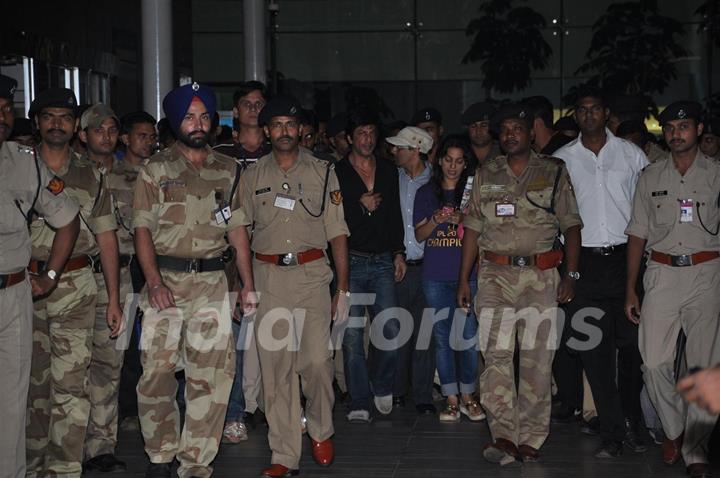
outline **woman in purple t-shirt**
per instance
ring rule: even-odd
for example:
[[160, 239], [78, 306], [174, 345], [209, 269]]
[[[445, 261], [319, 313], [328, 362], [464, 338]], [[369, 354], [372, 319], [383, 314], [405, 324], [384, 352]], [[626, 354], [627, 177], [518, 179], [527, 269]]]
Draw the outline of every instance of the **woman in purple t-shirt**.
[[[482, 409], [472, 395], [475, 391], [478, 362], [477, 336], [478, 323], [471, 307], [469, 312], [456, 308], [456, 292], [461, 259], [461, 249], [463, 213], [461, 209], [469, 172], [475, 169], [470, 163], [473, 156], [465, 140], [458, 137], [450, 137], [441, 142], [431, 180], [417, 191], [414, 205], [413, 218], [417, 242], [425, 241], [424, 258], [422, 274], [423, 290], [429, 306], [446, 318], [435, 323], [433, 333], [435, 339], [436, 361], [442, 392], [447, 398], [446, 408], [439, 414], [440, 422], [458, 422], [462, 412], [471, 420], [476, 421], [486, 418]], [[476, 270], [474, 270], [470, 282], [472, 295], [476, 293]]]

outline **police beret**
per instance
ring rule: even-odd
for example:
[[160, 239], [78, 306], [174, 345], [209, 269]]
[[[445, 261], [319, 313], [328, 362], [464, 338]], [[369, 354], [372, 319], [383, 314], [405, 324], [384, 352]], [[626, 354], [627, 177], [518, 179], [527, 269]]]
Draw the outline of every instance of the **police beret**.
[[658, 117], [660, 124], [663, 125], [669, 121], [687, 119], [694, 119], [698, 121], [701, 119], [702, 111], [702, 107], [699, 103], [692, 101], [678, 101], [667, 106]]
[[440, 112], [436, 109], [432, 107], [426, 107], [415, 112], [410, 120], [410, 124], [415, 126], [421, 123], [426, 122], [435, 122], [439, 124], [442, 123], [442, 116]]
[[109, 106], [99, 103], [90, 107], [82, 114], [80, 122], [80, 127], [83, 131], [87, 128], [98, 128], [106, 119], [111, 118], [115, 120], [118, 127], [120, 124], [119, 120], [113, 110]]
[[705, 119], [704, 124], [703, 134], [711, 134], [720, 137], [720, 118], [716, 117], [709, 117]]
[[76, 115], [78, 104], [74, 93], [72, 90], [65, 88], [50, 88], [38, 94], [31, 104], [28, 115], [31, 119], [38, 113], [45, 108], [67, 108], [72, 110], [74, 115]]
[[481, 121], [489, 121], [497, 111], [495, 107], [489, 103], [485, 102], [479, 102], [471, 105], [464, 111], [461, 117], [461, 121], [463, 125], [469, 125]]
[[517, 103], [510, 103], [500, 107], [496, 114], [491, 118], [491, 129], [496, 132], [499, 132], [502, 122], [509, 119], [515, 119], [523, 121], [531, 128], [534, 119], [532, 113], [523, 104]]
[[302, 118], [302, 109], [300, 104], [294, 97], [287, 95], [278, 95], [270, 100], [261, 111], [258, 117], [258, 123], [260, 127], [267, 125], [273, 117], [284, 116], [293, 117], [299, 120]]
[[17, 81], [13, 78], [4, 75], [0, 75], [0, 98], [4, 98], [9, 100], [13, 100], [14, 93], [16, 89], [17, 85]]
[[216, 114], [216, 99], [213, 90], [208, 87], [200, 85], [195, 82], [174, 89], [167, 94], [163, 101], [163, 109], [168, 120], [168, 123], [172, 131], [177, 134], [183, 119], [188, 110], [193, 99], [197, 97], [204, 105], [211, 118]]
[[341, 112], [332, 117], [328, 123], [327, 128], [327, 133], [328, 137], [333, 137], [341, 133], [345, 132], [347, 121], [347, 113]]

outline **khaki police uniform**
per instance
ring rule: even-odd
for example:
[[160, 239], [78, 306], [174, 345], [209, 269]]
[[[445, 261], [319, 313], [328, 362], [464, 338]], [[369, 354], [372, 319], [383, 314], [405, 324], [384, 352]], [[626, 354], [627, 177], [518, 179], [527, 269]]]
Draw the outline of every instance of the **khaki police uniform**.
[[[678, 333], [683, 330], [687, 338], [685, 350], [688, 368], [714, 366], [720, 361], [720, 259], [716, 258], [695, 265], [681, 266], [664, 265], [650, 257], [644, 277], [645, 294], [641, 310], [639, 333], [639, 346], [644, 364], [644, 379], [651, 399], [661, 420], [665, 433], [669, 439], [676, 439], [684, 432], [682, 454], [686, 464], [707, 463], [707, 444], [717, 419], [694, 404], [688, 405], [675, 390], [674, 363]], [[681, 176], [677, 170], [670, 154], [647, 167], [640, 176], [634, 200], [631, 221], [625, 233], [647, 240], [646, 250], [676, 256], [694, 254], [706, 251], [720, 251], [720, 239], [706, 230], [716, 233], [718, 225], [718, 202], [720, 178], [720, 164], [712, 161], [699, 150], [690, 168]], [[681, 200], [692, 200], [689, 220], [681, 218]]]
[[[517, 445], [528, 445], [538, 450], [549, 433], [551, 390], [551, 366], [556, 345], [558, 272], [554, 267], [542, 270], [535, 266], [501, 265], [483, 259], [478, 272], [478, 292], [474, 302], [479, 324], [479, 338], [485, 361], [485, 368], [480, 377], [480, 399], [486, 412], [493, 440], [506, 439]], [[477, 231], [480, 257], [492, 253], [510, 256], [530, 256], [551, 251], [557, 232], [582, 224], [567, 170], [560, 160], [531, 152], [530, 160], [524, 172], [518, 177], [512, 172], [505, 156], [499, 156], [479, 168], [473, 186], [468, 214], [464, 220], [464, 226]], [[562, 168], [554, 203], [554, 215], [528, 201], [549, 208], [556, 174]], [[519, 384], [516, 385], [513, 359], [517, 337], [520, 344], [519, 359]], [[539, 311], [542, 321], [535, 317], [528, 320], [527, 311]], [[509, 214], [509, 204], [514, 206], [514, 215]]]
[[[173, 294], [176, 306], [159, 312], [149, 306], [147, 285], [141, 294], [140, 305], [144, 312], [140, 345], [143, 373], [138, 384], [139, 415], [146, 451], [152, 463], [170, 463], [176, 456], [180, 464], [178, 475], [182, 478], [193, 476], [204, 478], [212, 475], [211, 463], [218, 451], [230, 391], [235, 371], [235, 356], [231, 327], [231, 315], [234, 305], [229, 302], [227, 281], [220, 258], [227, 246], [224, 236], [228, 231], [247, 223], [237, 202], [229, 199], [237, 167], [235, 161], [208, 148], [208, 157], [202, 169], [197, 169], [184, 156], [177, 145], [154, 155], [138, 176], [134, 197], [133, 228], [147, 228], [151, 232], [162, 280]], [[184, 369], [187, 383], [185, 392], [186, 408], [184, 430], [180, 431], [180, 417], [176, 400], [177, 382], [174, 373]], [[184, 264], [188, 267], [181, 271], [162, 265], [161, 256]], [[226, 223], [220, 211], [228, 206], [232, 212]], [[207, 271], [197, 271], [200, 266]]]
[[[259, 294], [259, 304], [254, 327], [261, 367], [266, 416], [269, 426], [268, 440], [272, 453], [271, 463], [297, 470], [301, 453], [301, 426], [300, 377], [303, 393], [307, 398], [305, 413], [308, 433], [313, 440], [320, 442], [332, 437], [333, 378], [332, 351], [330, 343], [331, 299], [328, 288], [333, 275], [325, 256], [302, 264], [280, 265], [258, 259], [258, 255], [281, 255], [326, 249], [328, 241], [341, 235], [350, 235], [345, 221], [337, 177], [326, 161], [320, 160], [301, 148], [295, 163], [288, 171], [283, 171], [272, 154], [263, 157], [245, 171], [240, 182], [240, 197], [248, 224], [255, 224], [250, 248], [256, 256], [253, 262], [255, 288]], [[329, 173], [327, 189], [323, 184]], [[290, 344], [282, 343], [290, 337]]]
[[93, 263], [98, 291], [93, 339], [92, 357], [89, 369], [88, 392], [91, 404], [91, 408], [84, 449], [84, 461], [105, 454], [114, 454], [117, 441], [119, 384], [127, 338], [131, 334], [135, 307], [125, 311], [126, 300], [132, 300], [132, 285], [129, 266], [134, 254], [133, 239], [131, 235], [132, 203], [136, 178], [140, 168], [115, 159], [111, 172], [103, 168], [95, 169], [97, 179], [102, 180], [110, 195], [112, 210], [116, 222], [120, 259], [120, 305], [123, 311], [127, 326], [125, 340], [112, 339], [106, 319], [108, 297], [99, 255], [94, 258]]
[[[95, 175], [94, 166], [71, 151], [69, 162], [54, 174], [64, 182], [65, 191], [80, 207], [81, 227], [74, 249], [56, 288], [48, 297], [35, 302], [33, 326], [33, 357], [28, 405], [27, 449], [28, 453], [28, 476], [34, 476], [44, 468], [49, 473], [80, 476], [83, 448], [90, 409], [90, 404], [87, 387], [88, 369], [91, 360], [97, 296], [97, 286], [93, 276], [90, 259], [100, 253], [94, 235], [117, 229], [111, 210], [110, 197], [106, 188], [102, 188]], [[31, 270], [48, 260], [55, 233], [44, 217], [36, 216], [31, 225], [32, 255]], [[70, 266], [79, 262], [77, 270]]]
[[[70, 223], [78, 213], [78, 207], [65, 192], [54, 189], [55, 194], [47, 187], [54, 176], [40, 160], [35, 158], [31, 148], [7, 141], [0, 146], [0, 274], [3, 278], [0, 287], [0, 347], [0, 381], [2, 388], [0, 415], [3, 431], [0, 435], [0, 476], [20, 478], [25, 476], [26, 470], [25, 434], [27, 401], [32, 353], [32, 301], [30, 284], [25, 270], [30, 260], [31, 242], [25, 218], [33, 207], [54, 228], [63, 227]], [[9, 285], [7, 274], [23, 273], [26, 278], [13, 285]]]

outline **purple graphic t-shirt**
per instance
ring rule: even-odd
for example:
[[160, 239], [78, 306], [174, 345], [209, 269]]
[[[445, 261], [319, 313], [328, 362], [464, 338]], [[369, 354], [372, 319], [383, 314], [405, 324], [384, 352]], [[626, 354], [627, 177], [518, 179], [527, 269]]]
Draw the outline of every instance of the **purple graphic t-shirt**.
[[[424, 257], [422, 273], [422, 280], [447, 281], [457, 282], [461, 261], [461, 252], [462, 244], [457, 225], [446, 223], [437, 225], [425, 242]], [[452, 204], [454, 200], [454, 190], [444, 190], [444, 204], [441, 204], [435, 194], [432, 184], [428, 183], [420, 188], [416, 194], [413, 212], [413, 223], [417, 224], [424, 219], [430, 219], [434, 211], [446, 204]], [[476, 280], [478, 268], [474, 267], [471, 276], [471, 280]]]

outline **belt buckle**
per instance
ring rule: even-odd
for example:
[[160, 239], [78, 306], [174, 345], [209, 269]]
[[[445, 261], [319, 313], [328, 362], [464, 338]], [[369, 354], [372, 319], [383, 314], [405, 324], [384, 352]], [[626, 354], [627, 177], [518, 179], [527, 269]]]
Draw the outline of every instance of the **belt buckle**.
[[528, 257], [524, 256], [515, 256], [513, 257], [512, 258], [512, 264], [516, 266], [523, 267], [525, 267], [529, 262]]
[[185, 271], [188, 273], [197, 273], [201, 272], [200, 261], [199, 259], [193, 258], [194, 259], [190, 259], [186, 262], [186, 266]]
[[679, 267], [690, 266], [692, 265], [692, 260], [690, 255], [680, 255], [678, 256], [671, 256], [671, 261], [673, 266]]
[[0, 275], [0, 289], [4, 289], [6, 286], [7, 282], [9, 282], [9, 274], [8, 276], [2, 275]]
[[604, 256], [608, 256], [612, 254], [613, 250], [613, 246], [603, 246], [599, 248], [600, 250], [600, 255]]
[[288, 253], [280, 257], [280, 259], [281, 265], [285, 266], [298, 265], [298, 258], [296, 254], [292, 253]]

